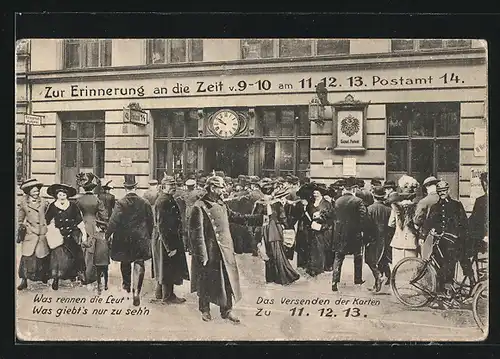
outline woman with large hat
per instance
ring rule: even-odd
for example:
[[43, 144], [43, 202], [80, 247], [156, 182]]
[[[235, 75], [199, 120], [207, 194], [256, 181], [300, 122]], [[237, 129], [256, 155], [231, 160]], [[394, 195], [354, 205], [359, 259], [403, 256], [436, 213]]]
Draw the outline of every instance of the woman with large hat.
[[53, 290], [58, 290], [60, 280], [73, 279], [77, 276], [84, 282], [84, 268], [83, 252], [80, 245], [87, 243], [87, 235], [81, 212], [75, 203], [68, 200], [77, 194], [77, 190], [69, 185], [61, 184], [53, 184], [47, 188], [47, 194], [56, 200], [49, 205], [45, 215], [45, 219], [48, 224], [47, 240], [48, 244], [51, 249], [50, 262], [51, 274], [53, 279], [52, 286]]
[[20, 188], [25, 194], [19, 205], [18, 216], [18, 243], [21, 243], [22, 255], [19, 266], [19, 276], [22, 280], [17, 290], [22, 290], [28, 288], [28, 280], [47, 282], [49, 278], [50, 251], [47, 242], [46, 234], [47, 232], [47, 225], [44, 217], [47, 206], [47, 202], [41, 198], [40, 193], [43, 184], [35, 179], [29, 179], [21, 184]]
[[287, 224], [287, 220], [283, 203], [279, 200], [289, 194], [287, 191], [281, 188], [276, 188], [275, 182], [271, 180], [261, 181], [261, 190], [264, 194], [264, 198], [256, 202], [254, 214], [258, 214], [269, 215], [269, 222], [258, 228], [259, 233], [265, 247], [265, 251], [268, 258], [265, 262], [265, 277], [267, 283], [274, 283], [284, 285], [288, 285], [298, 280], [300, 276], [294, 269], [286, 256], [284, 242], [284, 231]]

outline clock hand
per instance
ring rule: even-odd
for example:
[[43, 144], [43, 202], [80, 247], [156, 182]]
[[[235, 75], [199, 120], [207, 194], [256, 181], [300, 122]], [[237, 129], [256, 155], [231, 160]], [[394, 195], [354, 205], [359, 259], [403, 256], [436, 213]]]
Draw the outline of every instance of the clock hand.
[[223, 121], [220, 119], [219, 118], [219, 122], [220, 122], [225, 126], [227, 126], [227, 124]]

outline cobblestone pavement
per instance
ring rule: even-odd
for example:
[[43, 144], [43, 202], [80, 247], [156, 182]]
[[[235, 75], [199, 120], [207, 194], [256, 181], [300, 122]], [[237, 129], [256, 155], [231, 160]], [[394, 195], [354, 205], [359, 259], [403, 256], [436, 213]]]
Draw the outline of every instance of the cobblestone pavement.
[[[392, 294], [388, 285], [377, 295], [369, 290], [373, 285], [373, 277], [365, 265], [364, 272], [365, 285], [357, 286], [353, 285], [353, 261], [348, 256], [343, 267], [342, 282], [337, 293], [331, 292], [331, 273], [325, 273], [315, 278], [308, 278], [302, 271], [300, 280], [289, 286], [266, 284], [264, 277], [264, 263], [258, 258], [245, 254], [237, 256], [243, 299], [235, 305], [234, 311], [242, 321], [237, 326], [220, 318], [217, 307], [212, 306], [213, 321], [208, 323], [202, 321], [198, 308], [196, 294], [190, 293], [190, 281], [175, 289], [177, 295], [188, 299], [183, 305], [166, 305], [155, 302], [151, 277], [151, 262], [146, 263], [146, 276], [140, 307], [132, 307], [131, 296], [121, 289], [121, 280], [118, 262], [110, 265], [110, 287], [98, 297], [94, 286], [75, 286], [70, 282], [63, 282], [58, 292], [53, 291], [50, 286], [39, 283], [30, 283], [29, 289], [16, 294], [17, 331], [19, 339], [32, 340], [150, 340], [161, 341], [206, 340], [241, 341], [250, 340], [318, 340], [335, 341], [339, 340], [418, 341], [478, 341], [486, 336], [477, 328], [470, 310], [438, 310], [427, 308], [409, 309], [400, 304]], [[317, 299], [319, 303], [307, 305], [281, 303], [287, 299]], [[95, 302], [100, 298], [102, 303]]]

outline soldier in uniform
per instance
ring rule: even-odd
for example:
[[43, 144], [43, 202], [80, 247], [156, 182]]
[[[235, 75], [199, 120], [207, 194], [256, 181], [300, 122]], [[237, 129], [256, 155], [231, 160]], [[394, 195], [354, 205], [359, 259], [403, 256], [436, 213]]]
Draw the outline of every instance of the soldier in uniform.
[[123, 184], [127, 195], [118, 201], [109, 221], [105, 237], [108, 241], [113, 236], [111, 243], [111, 259], [120, 262], [122, 278], [122, 287], [130, 293], [132, 277], [132, 262], [134, 267], [133, 296], [133, 306], [140, 306], [140, 294], [143, 282], [145, 270], [144, 261], [151, 259], [151, 241], [154, 224], [154, 220], [152, 206], [144, 199], [138, 196], [136, 192], [137, 184], [134, 175], [125, 175], [125, 180]]
[[174, 293], [174, 285], [182, 285], [184, 280], [189, 280], [189, 273], [184, 249], [183, 236], [183, 225], [180, 209], [173, 195], [176, 189], [176, 184], [173, 176], [165, 176], [162, 181], [162, 191], [159, 195], [154, 206], [155, 222], [158, 228], [158, 247], [153, 260], [153, 265], [155, 269], [155, 279], [162, 289], [156, 291], [156, 299], [161, 299], [162, 303], [171, 304], [180, 304], [185, 302], [185, 299], [177, 297]]
[[191, 270], [191, 291], [199, 294], [199, 307], [204, 321], [211, 321], [210, 302], [220, 307], [221, 316], [235, 323], [241, 322], [232, 311], [233, 303], [239, 301], [242, 297], [240, 288], [239, 275], [234, 253], [233, 242], [229, 229], [229, 223], [233, 222], [245, 225], [262, 226], [264, 222], [264, 215], [243, 215], [229, 209], [221, 199], [222, 190], [224, 186], [223, 178], [214, 175], [207, 182], [207, 194], [194, 204], [190, 220], [190, 236], [193, 252]]
[[200, 188], [196, 188], [196, 181], [194, 178], [190, 178], [186, 181], [186, 185], [187, 189], [184, 196], [185, 210], [185, 219], [183, 223], [184, 243], [187, 250], [190, 254], [192, 253], [190, 244], [189, 235], [189, 221], [191, 212], [195, 202], [199, 199], [204, 195], [204, 191]]
[[[472, 268], [465, 255], [465, 250], [467, 246], [468, 236], [468, 221], [465, 210], [461, 202], [450, 198], [449, 193], [449, 184], [445, 181], [441, 181], [436, 184], [436, 189], [439, 196], [439, 201], [430, 208], [429, 215], [424, 224], [424, 236], [432, 229], [438, 234], [444, 233], [449, 240], [444, 238], [439, 242], [439, 246], [443, 255], [436, 255], [436, 259], [440, 262], [441, 269], [438, 278], [438, 291], [445, 291], [449, 287], [453, 280], [457, 261], [460, 261], [464, 275], [472, 279], [473, 277]], [[433, 250], [437, 251], [438, 247]]]

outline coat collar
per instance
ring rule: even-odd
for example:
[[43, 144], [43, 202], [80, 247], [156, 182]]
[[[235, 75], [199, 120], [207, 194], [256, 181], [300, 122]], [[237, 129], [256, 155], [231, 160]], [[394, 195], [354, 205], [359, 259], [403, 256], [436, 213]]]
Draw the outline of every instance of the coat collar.
[[33, 200], [32, 197], [28, 196], [27, 196], [25, 200], [27, 206], [33, 209], [38, 211], [40, 209], [42, 201], [40, 197], [36, 200]]

